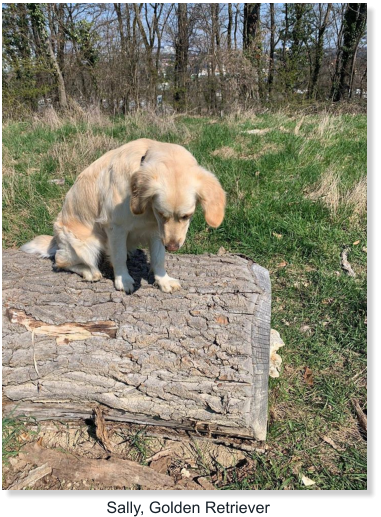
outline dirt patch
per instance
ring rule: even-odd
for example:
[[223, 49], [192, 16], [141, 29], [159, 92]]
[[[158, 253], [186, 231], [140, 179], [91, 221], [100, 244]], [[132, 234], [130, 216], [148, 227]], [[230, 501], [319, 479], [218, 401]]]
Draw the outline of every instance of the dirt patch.
[[226, 146], [222, 147], [222, 148], [214, 150], [211, 154], [212, 156], [216, 156], [220, 157], [224, 159], [236, 158], [240, 158], [240, 155], [233, 148]]
[[[188, 437], [176, 438], [176, 431], [164, 431], [167, 435], [172, 433], [173, 437], [159, 434], [150, 437], [150, 431], [140, 426], [107, 423], [109, 440], [112, 444], [112, 454], [107, 450], [97, 438], [96, 430], [92, 422], [79, 424], [74, 422], [65, 423], [44, 421], [36, 425], [29, 425], [27, 429], [19, 438], [21, 445], [37, 444], [45, 450], [64, 451], [78, 459], [101, 460], [112, 458], [134, 461], [151, 468], [160, 474], [170, 476], [178, 482], [206, 477], [203, 483], [207, 485], [210, 481], [206, 479], [214, 476], [217, 480], [216, 471], [234, 468], [247, 457], [247, 453], [200, 437]], [[108, 486], [93, 480], [73, 480], [60, 476], [59, 471], [48, 472], [40, 478], [24, 486], [28, 476], [33, 480], [34, 466], [26, 462], [20, 446], [21, 457], [10, 458], [9, 463], [3, 467], [3, 488], [8, 489], [12, 486], [20, 486], [24, 489], [62, 490], [119, 489], [114, 486]], [[131, 486], [126, 488], [135, 489]]]
[[271, 131], [273, 129], [269, 128], [265, 128], [261, 129], [253, 129], [244, 131], [245, 134], [256, 134], [260, 135], [265, 134]]
[[240, 151], [236, 150], [231, 147], [225, 146], [219, 149], [214, 150], [211, 154], [213, 156], [217, 156], [224, 159], [232, 159], [232, 158], [244, 160], [257, 160], [263, 156], [272, 153], [276, 152], [280, 150], [279, 146], [273, 143], [264, 143], [261, 147], [260, 151], [255, 152], [251, 149], [249, 144], [245, 141], [243, 145], [243, 140], [242, 138], [237, 141], [242, 144], [242, 148]]

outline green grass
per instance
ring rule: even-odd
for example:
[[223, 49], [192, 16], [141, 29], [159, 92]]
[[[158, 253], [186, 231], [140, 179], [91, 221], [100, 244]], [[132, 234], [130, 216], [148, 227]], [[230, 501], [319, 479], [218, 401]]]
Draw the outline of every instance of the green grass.
[[3, 465], [8, 465], [10, 458], [17, 456], [23, 443], [22, 436], [25, 435], [36, 434], [36, 432], [31, 432], [28, 425], [37, 423], [31, 418], [21, 416], [15, 417], [11, 414], [8, 416], [2, 418], [2, 459]]
[[[134, 138], [149, 137], [185, 145], [203, 166], [216, 173], [227, 193], [228, 204], [224, 223], [217, 229], [208, 229], [199, 209], [193, 219], [183, 253], [217, 252], [222, 245], [228, 252], [243, 253], [270, 270], [272, 285], [272, 327], [279, 331], [286, 345], [280, 352], [284, 366], [279, 378], [270, 380], [268, 448], [265, 454], [257, 454], [251, 460], [252, 470], [238, 469], [226, 478], [225, 489], [366, 489], [366, 443], [360, 435], [351, 400], [356, 397], [366, 409], [366, 197], [366, 192], [361, 182], [366, 176], [366, 118], [362, 115], [311, 115], [304, 118], [298, 131], [294, 131], [300, 118], [279, 114], [240, 116], [217, 120], [187, 117], [162, 120], [151, 116], [148, 122], [140, 116], [92, 122], [70, 120], [54, 125], [43, 122], [6, 123], [3, 132], [4, 161], [3, 198], [4, 247], [18, 247], [36, 234], [51, 233], [52, 222], [59, 210], [64, 196], [78, 172], [107, 150]], [[350, 245], [349, 259], [357, 278], [348, 277], [340, 268], [340, 253], [344, 245]], [[313, 371], [313, 386], [308, 385], [302, 376], [306, 366]], [[311, 487], [304, 487], [300, 480], [302, 473], [317, 482]], [[65, 178], [65, 187], [52, 184], [48, 180], [59, 177]], [[271, 130], [260, 134], [245, 133], [253, 129]], [[338, 448], [333, 447], [322, 438], [329, 437]], [[308, 333], [300, 329], [309, 326]]]

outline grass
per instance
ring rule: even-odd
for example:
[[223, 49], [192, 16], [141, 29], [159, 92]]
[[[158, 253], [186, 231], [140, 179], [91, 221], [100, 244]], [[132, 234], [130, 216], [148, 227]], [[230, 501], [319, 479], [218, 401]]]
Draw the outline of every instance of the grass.
[[[3, 130], [3, 241], [5, 247], [17, 247], [39, 233], [51, 234], [53, 220], [78, 172], [109, 149], [142, 136], [185, 145], [203, 166], [216, 173], [227, 193], [228, 201], [225, 222], [215, 231], [206, 226], [201, 211], [196, 212], [182, 253], [217, 252], [222, 245], [229, 252], [243, 253], [270, 270], [272, 285], [272, 327], [279, 331], [286, 345], [280, 352], [284, 361], [280, 378], [270, 380], [268, 447], [265, 454], [257, 454], [248, 459], [250, 468], [237, 468], [226, 477], [225, 489], [366, 489], [366, 444], [359, 431], [351, 400], [356, 397], [366, 411], [366, 119], [364, 115], [309, 115], [302, 118], [281, 113], [257, 115], [248, 113], [217, 120], [195, 117], [165, 117], [134, 115], [124, 118], [105, 119], [98, 112], [61, 119], [52, 115], [26, 122], [7, 122]], [[340, 253], [344, 244], [350, 247], [348, 258], [356, 274], [355, 278], [348, 277], [340, 268]], [[308, 385], [303, 376], [306, 366], [312, 370], [313, 383]], [[316, 482], [307, 488], [301, 482], [302, 474]], [[64, 178], [64, 187], [51, 183], [54, 178]], [[138, 441], [139, 456], [144, 460], [146, 452]]]
[[2, 459], [3, 465], [8, 465], [10, 458], [17, 456], [24, 441], [24, 440], [29, 434], [38, 434], [35, 431], [31, 433], [29, 426], [31, 424], [35, 424], [35, 419], [21, 416], [15, 417], [11, 414], [8, 416], [2, 418]]

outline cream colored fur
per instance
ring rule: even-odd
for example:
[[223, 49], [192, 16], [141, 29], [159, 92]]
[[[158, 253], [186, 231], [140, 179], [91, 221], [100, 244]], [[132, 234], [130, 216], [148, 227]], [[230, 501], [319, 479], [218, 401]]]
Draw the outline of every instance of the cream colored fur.
[[162, 291], [169, 292], [181, 288], [179, 281], [168, 276], [165, 270], [165, 249], [176, 252], [184, 243], [191, 218], [195, 210], [197, 202], [201, 203], [206, 221], [211, 227], [217, 227], [223, 222], [225, 205], [225, 194], [216, 177], [198, 165], [194, 157], [184, 148], [178, 145], [159, 142], [147, 139], [139, 139], [108, 152], [82, 172], [66, 196], [63, 207], [54, 224], [54, 237], [40, 236], [23, 246], [22, 250], [31, 253], [36, 253], [43, 257], [55, 257], [56, 264], [61, 268], [78, 273], [87, 281], [96, 281], [102, 277], [98, 264], [101, 252], [107, 252], [114, 270], [116, 289], [133, 292], [134, 282], [128, 271], [126, 262], [127, 254], [139, 245], [149, 245], [151, 266], [156, 282]]

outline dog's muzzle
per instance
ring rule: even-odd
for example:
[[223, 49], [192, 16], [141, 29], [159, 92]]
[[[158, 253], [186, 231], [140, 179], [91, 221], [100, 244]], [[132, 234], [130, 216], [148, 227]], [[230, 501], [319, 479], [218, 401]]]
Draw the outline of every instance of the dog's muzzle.
[[179, 250], [180, 246], [179, 244], [174, 243], [170, 243], [166, 245], [165, 244], [165, 249], [170, 252], [175, 252]]

